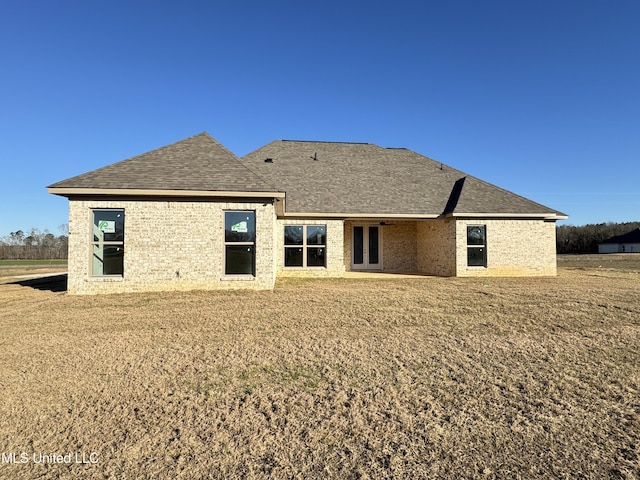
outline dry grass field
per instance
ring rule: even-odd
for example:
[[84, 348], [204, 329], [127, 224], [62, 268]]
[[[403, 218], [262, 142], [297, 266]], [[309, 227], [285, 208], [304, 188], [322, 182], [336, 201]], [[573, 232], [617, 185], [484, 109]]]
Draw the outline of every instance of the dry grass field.
[[279, 479], [538, 478], [639, 479], [640, 475], [640, 256], [561, 257], [558, 278], [298, 280], [279, 281], [274, 292], [202, 292], [73, 297], [49, 282], [0, 280], [0, 479], [231, 479], [274, 478]]

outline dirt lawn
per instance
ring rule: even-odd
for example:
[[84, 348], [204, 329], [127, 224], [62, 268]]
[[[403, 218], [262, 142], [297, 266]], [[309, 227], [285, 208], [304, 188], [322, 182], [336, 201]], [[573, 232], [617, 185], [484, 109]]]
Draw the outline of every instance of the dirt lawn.
[[640, 256], [605, 257], [606, 262], [561, 256], [559, 277], [531, 279], [455, 279], [437, 278], [279, 281], [274, 292], [199, 292], [73, 297], [55, 287], [55, 279], [40, 283], [30, 280], [0, 284], [0, 479], [39, 479], [372, 478], [547, 478], [638, 479], [640, 473]]

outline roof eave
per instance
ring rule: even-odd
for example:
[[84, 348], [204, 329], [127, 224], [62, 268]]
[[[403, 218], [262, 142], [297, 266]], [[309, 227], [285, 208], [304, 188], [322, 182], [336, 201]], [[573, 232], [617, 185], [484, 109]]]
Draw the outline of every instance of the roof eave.
[[511, 218], [541, 219], [550, 220], [564, 220], [568, 219], [568, 215], [555, 212], [543, 213], [473, 213], [453, 212], [443, 215], [444, 218], [498, 218], [502, 219]]
[[377, 219], [375, 220], [384, 219], [405, 219], [409, 220], [414, 219], [434, 219], [439, 218], [439, 214], [419, 214], [401, 213], [397, 214], [383, 213], [350, 213], [328, 212], [284, 212], [279, 216], [290, 218], [325, 218], [348, 219]]
[[285, 192], [263, 191], [220, 191], [198, 190], [147, 189], [125, 189], [103, 188], [53, 187], [47, 187], [48, 193], [65, 197], [74, 196], [84, 196], [88, 195], [93, 196], [115, 196], [172, 197], [224, 197], [261, 198], [284, 198]]

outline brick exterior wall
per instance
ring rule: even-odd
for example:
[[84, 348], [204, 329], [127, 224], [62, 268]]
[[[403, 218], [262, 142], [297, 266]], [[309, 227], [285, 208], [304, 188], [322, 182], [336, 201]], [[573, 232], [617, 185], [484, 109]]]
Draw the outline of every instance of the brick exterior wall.
[[[69, 238], [68, 291], [72, 294], [83, 294], [202, 289], [273, 289], [276, 276], [339, 277], [351, 269], [353, 225], [378, 223], [335, 220], [277, 219], [273, 205], [258, 202], [71, 200], [69, 206]], [[381, 226], [382, 264], [384, 272], [418, 272], [429, 275], [448, 276], [556, 276], [555, 223], [536, 220], [439, 219], [412, 221], [390, 221], [388, 226]], [[90, 269], [92, 250], [92, 209], [125, 209], [124, 275], [120, 277], [92, 277]], [[256, 277], [224, 276], [224, 210], [252, 210], [256, 212]], [[326, 267], [284, 267], [284, 225], [317, 225], [327, 225]], [[467, 267], [467, 225], [485, 225], [487, 237], [487, 267]]]
[[[416, 240], [419, 222], [415, 221], [386, 221], [387, 225], [379, 226], [382, 260], [382, 272], [404, 272], [413, 273], [418, 272], [417, 255], [417, 244]], [[346, 271], [352, 271], [351, 261], [352, 257], [353, 225], [379, 225], [380, 222], [352, 221], [344, 221], [344, 263]]]
[[[491, 220], [475, 219], [471, 220], [437, 219], [435, 220], [403, 221], [390, 221], [390, 226], [383, 226], [381, 234], [383, 266], [383, 272], [418, 272], [426, 275], [443, 276], [556, 276], [555, 223], [538, 220], [525, 220], [509, 219]], [[487, 267], [467, 267], [467, 225], [485, 225], [487, 233]], [[353, 225], [366, 225], [368, 222], [345, 221], [344, 232], [344, 264], [347, 271], [351, 271], [352, 239]]]
[[456, 223], [452, 220], [428, 220], [418, 222], [417, 227], [417, 270], [421, 273], [426, 275], [445, 276], [456, 276]]
[[[124, 201], [70, 200], [69, 235], [68, 292], [73, 294], [116, 293], [140, 291], [153, 291], [227, 288], [272, 289], [275, 281], [274, 233], [276, 217], [273, 205], [254, 202]], [[90, 272], [92, 228], [92, 209], [116, 208], [125, 210], [124, 273], [123, 277], [92, 277]], [[251, 278], [224, 276], [224, 210], [253, 210], [256, 214], [256, 276]]]
[[[555, 222], [539, 220], [515, 220], [511, 219], [495, 220], [469, 219], [471, 220], [456, 220], [456, 246], [457, 252], [456, 275], [461, 277], [474, 276], [553, 276], [557, 275], [556, 262], [556, 231]], [[467, 266], [467, 225], [486, 225], [487, 257], [487, 268]]]
[[417, 228], [417, 222], [413, 221], [387, 221], [388, 225], [382, 226], [381, 229], [383, 264], [383, 272], [401, 272], [414, 273], [418, 271], [416, 254], [417, 250], [416, 238]]
[[345, 271], [351, 271], [352, 248], [353, 234], [353, 228], [354, 222], [350, 221], [344, 221], [344, 226], [343, 228], [344, 232], [343, 253], [344, 251], [343, 259], [343, 263]]
[[[278, 219], [276, 223], [274, 243], [275, 247], [276, 269], [278, 277], [340, 277], [344, 275], [345, 269], [343, 244], [344, 242], [344, 228], [342, 220], [322, 220], [292, 219], [289, 218], [285, 219]], [[326, 225], [326, 267], [284, 267], [284, 229], [285, 225]]]

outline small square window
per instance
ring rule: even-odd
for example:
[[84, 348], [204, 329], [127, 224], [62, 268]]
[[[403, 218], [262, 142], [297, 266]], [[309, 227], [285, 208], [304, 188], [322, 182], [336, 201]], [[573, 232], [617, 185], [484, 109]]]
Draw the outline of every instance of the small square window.
[[238, 246], [232, 245], [226, 245], [225, 269], [225, 273], [231, 275], [255, 275], [255, 262], [254, 264], [255, 252], [253, 246], [243, 245]]
[[285, 261], [285, 266], [290, 267], [303, 267], [303, 248], [285, 248], [285, 256], [284, 263]]
[[317, 266], [322, 267], [326, 266], [326, 252], [325, 248], [313, 248], [309, 247], [307, 250], [307, 266]]
[[308, 231], [306, 236], [307, 240], [307, 245], [326, 245], [326, 228], [323, 224], [322, 226], [307, 226], [306, 230]]
[[469, 247], [467, 253], [468, 266], [486, 266], [486, 253], [484, 247], [474, 248]]
[[485, 237], [486, 235], [485, 226], [467, 226], [467, 241], [468, 245], [485, 245]]
[[255, 242], [255, 212], [251, 211], [227, 211], [225, 214], [225, 242], [229, 243], [231, 242], [236, 243], [240, 242], [245, 243], [251, 243]]
[[285, 226], [285, 245], [303, 245], [303, 226]]

